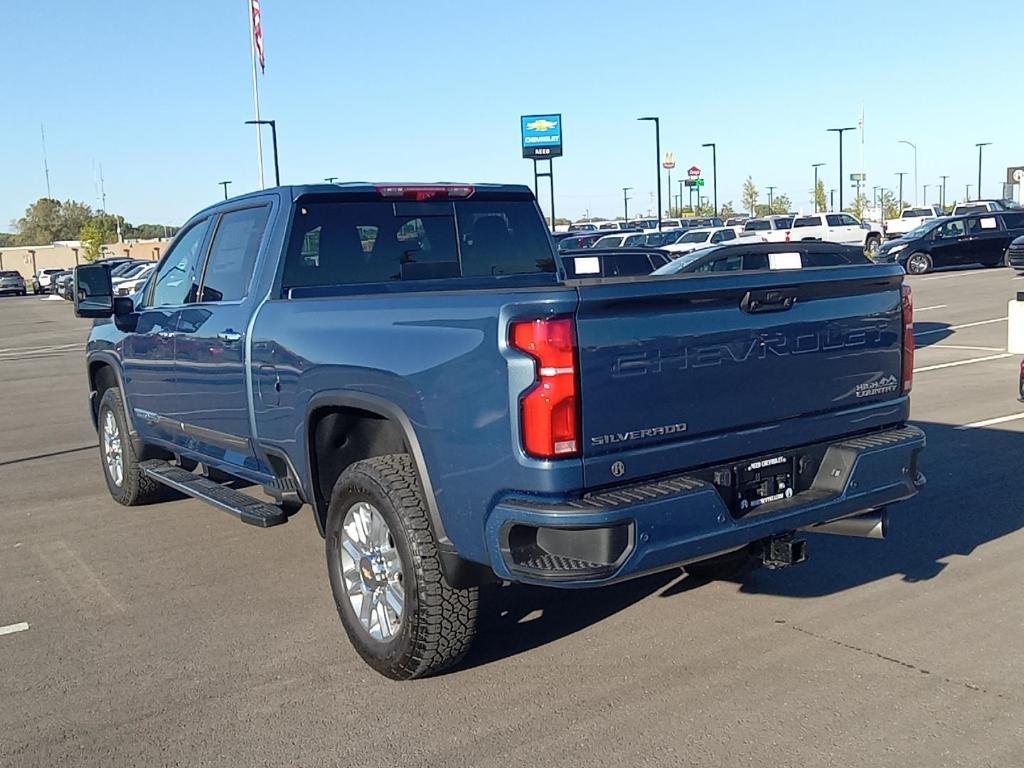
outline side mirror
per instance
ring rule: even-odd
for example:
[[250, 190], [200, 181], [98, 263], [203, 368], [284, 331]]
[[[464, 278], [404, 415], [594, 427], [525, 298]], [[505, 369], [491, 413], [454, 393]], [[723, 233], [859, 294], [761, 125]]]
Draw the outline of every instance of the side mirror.
[[110, 318], [114, 313], [114, 298], [109, 268], [103, 264], [88, 264], [76, 267], [74, 275], [74, 309], [76, 317], [87, 318]]

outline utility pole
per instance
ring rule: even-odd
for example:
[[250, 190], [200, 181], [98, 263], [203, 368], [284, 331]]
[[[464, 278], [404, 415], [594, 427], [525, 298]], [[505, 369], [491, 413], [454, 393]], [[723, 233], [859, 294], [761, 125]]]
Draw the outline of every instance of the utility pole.
[[947, 175], [941, 175], [940, 177], [942, 180], [940, 198], [940, 204], [943, 214], [945, 211], [946, 187], [946, 183], [949, 176]]
[[632, 187], [622, 187], [623, 194], [624, 206], [624, 221], [628, 223], [628, 202], [630, 198], [627, 193], [632, 190]]
[[717, 192], [717, 168], [716, 143], [702, 143], [703, 148], [711, 147], [712, 153], [713, 192], [714, 210], [715, 217], [719, 215]]
[[843, 133], [847, 131], [855, 130], [855, 127], [845, 127], [841, 128], [829, 128], [827, 132], [834, 132], [838, 133], [839, 145], [839, 208], [841, 212], [843, 208], [843, 186], [845, 182], [843, 174]]
[[898, 206], [901, 210], [904, 206], [903, 193], [903, 178], [908, 172], [896, 172], [896, 174], [899, 178], [899, 197]]
[[229, 180], [218, 182], [223, 187], [224, 199], [227, 200], [228, 198], [228, 192], [227, 187], [233, 182]]
[[818, 168], [827, 165], [824, 163], [813, 163], [812, 167], [814, 171], [814, 185], [813, 189], [814, 209], [815, 214], [819, 212], [817, 198], [818, 176]]
[[982, 183], [982, 151], [983, 147], [991, 145], [991, 142], [982, 142], [976, 144], [978, 151], [978, 169], [977, 188], [976, 186], [978, 200], [982, 198], [982, 193], [981, 189]]
[[41, 132], [43, 159], [44, 161], [44, 170], [47, 194], [47, 198], [52, 198], [51, 192], [49, 171], [45, 138], [45, 127], [41, 122], [40, 126]]

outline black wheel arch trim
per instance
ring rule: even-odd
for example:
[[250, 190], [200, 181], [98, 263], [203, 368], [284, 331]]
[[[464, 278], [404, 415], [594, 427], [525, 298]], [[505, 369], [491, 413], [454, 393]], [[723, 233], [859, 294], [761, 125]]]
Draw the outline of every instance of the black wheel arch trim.
[[[386, 399], [371, 394], [341, 390], [328, 390], [314, 395], [308, 403], [304, 419], [305, 426], [307, 475], [310, 485], [314, 486], [312, 437], [309, 428], [313, 412], [326, 407], [343, 407], [354, 408], [374, 414], [395, 423], [401, 431], [417, 470], [425, 495], [429, 516], [434, 532], [439, 551], [454, 554], [455, 548], [447, 534], [441, 518], [420, 443], [408, 415], [399, 407]], [[327, 511], [322, 516], [317, 506], [315, 492], [311, 501], [320, 532], [324, 535], [324, 519]]]
[[119, 358], [111, 352], [105, 351], [95, 351], [87, 354], [86, 365], [90, 391], [90, 416], [96, 429], [98, 430], [98, 419], [99, 397], [98, 393], [94, 387], [94, 382], [91, 370], [94, 364], [101, 363], [112, 369], [121, 395], [123, 409], [129, 432], [129, 437], [137, 454], [142, 455], [143, 445], [135, 426], [132, 412], [129, 407]]

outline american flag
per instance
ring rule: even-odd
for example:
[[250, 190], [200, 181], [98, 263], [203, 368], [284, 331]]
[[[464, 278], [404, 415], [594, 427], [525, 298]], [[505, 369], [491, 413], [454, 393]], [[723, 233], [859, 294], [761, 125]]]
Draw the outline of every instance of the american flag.
[[250, 0], [250, 7], [252, 18], [253, 42], [257, 54], [261, 72], [265, 72], [265, 62], [264, 47], [260, 7], [260, 0]]

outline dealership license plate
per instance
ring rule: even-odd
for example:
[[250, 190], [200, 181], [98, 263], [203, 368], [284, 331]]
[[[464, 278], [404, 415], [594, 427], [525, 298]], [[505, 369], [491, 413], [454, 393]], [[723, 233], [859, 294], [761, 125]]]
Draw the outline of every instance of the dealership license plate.
[[751, 461], [736, 467], [735, 509], [741, 515], [750, 513], [768, 504], [779, 502], [792, 497], [795, 493], [794, 480], [795, 457], [780, 454]]

